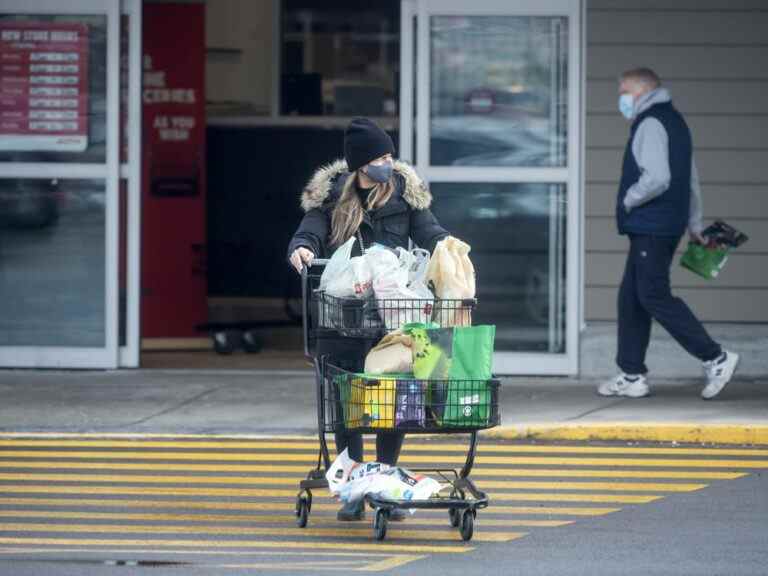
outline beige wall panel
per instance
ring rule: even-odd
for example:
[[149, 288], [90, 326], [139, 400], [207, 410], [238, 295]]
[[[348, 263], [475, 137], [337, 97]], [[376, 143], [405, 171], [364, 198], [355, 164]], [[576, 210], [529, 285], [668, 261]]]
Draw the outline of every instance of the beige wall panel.
[[[588, 14], [589, 45], [608, 43], [617, 44], [701, 44], [705, 45], [728, 44], [744, 45], [764, 43], [768, 22], [768, 11], [760, 13], [748, 12], [715, 12], [711, 11], [663, 13], [661, 18], [658, 12], [611, 12], [593, 11]], [[644, 8], [644, 2], [637, 2], [637, 8]]]
[[621, 11], [635, 12], [640, 11], [657, 11], [666, 12], [712, 10], [720, 12], [744, 11], [765, 12], [766, 8], [765, 0], [588, 0], [587, 4], [589, 11], [608, 11], [612, 12]]
[[587, 52], [587, 73], [589, 79], [613, 79], [625, 69], [640, 65], [652, 67], [662, 78], [677, 79], [768, 79], [768, 45], [756, 46], [688, 46], [682, 47], [658, 45], [648, 46], [590, 46]]

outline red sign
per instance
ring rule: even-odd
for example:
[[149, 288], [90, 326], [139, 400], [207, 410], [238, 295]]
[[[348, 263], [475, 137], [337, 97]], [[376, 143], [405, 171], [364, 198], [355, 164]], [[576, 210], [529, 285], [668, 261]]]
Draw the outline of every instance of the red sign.
[[201, 4], [154, 3], [143, 6], [143, 172], [142, 217], [143, 225], [142, 248], [142, 337], [147, 338], [180, 338], [201, 336], [194, 326], [207, 321], [207, 283], [204, 258], [206, 235], [205, 116], [204, 70], [205, 66], [205, 7]]
[[88, 29], [86, 24], [0, 21], [0, 151], [84, 151], [88, 144]]

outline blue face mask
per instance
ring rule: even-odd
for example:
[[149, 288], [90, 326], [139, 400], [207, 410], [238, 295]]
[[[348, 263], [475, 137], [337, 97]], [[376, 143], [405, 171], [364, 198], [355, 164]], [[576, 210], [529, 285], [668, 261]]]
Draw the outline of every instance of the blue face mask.
[[618, 104], [619, 110], [626, 119], [631, 120], [634, 116], [634, 99], [632, 95], [628, 93], [625, 93], [620, 95]]
[[389, 181], [393, 173], [393, 164], [390, 160], [382, 164], [378, 165], [369, 164], [365, 167], [365, 173], [370, 179], [378, 183], [385, 183]]

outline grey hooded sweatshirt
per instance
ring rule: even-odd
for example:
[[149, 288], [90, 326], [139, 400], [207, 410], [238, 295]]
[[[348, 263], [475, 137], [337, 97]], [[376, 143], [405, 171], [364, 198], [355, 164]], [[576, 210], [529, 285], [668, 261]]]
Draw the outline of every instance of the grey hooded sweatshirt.
[[[630, 187], [625, 196], [624, 205], [628, 212], [650, 201], [664, 193], [669, 188], [671, 177], [669, 162], [668, 135], [660, 120], [650, 117], [642, 121], [638, 127], [632, 143], [632, 152], [641, 171], [641, 175], [637, 182]], [[699, 235], [703, 230], [703, 215], [699, 177], [695, 161], [692, 156], [691, 179], [691, 197], [688, 227], [690, 232]], [[634, 105], [634, 118], [655, 104], [671, 101], [670, 92], [664, 88], [658, 88], [638, 98]]]

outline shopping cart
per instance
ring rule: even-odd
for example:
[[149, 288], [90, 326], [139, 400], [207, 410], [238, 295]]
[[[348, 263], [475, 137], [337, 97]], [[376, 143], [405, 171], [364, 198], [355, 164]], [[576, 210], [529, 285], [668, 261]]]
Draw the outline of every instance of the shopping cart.
[[488, 506], [488, 496], [476, 487], [469, 477], [475, 460], [479, 430], [499, 425], [499, 380], [419, 380], [407, 375], [384, 375], [374, 378], [352, 372], [334, 364], [333, 356], [317, 354], [317, 342], [324, 338], [355, 338], [369, 350], [389, 331], [403, 323], [430, 320], [445, 325], [470, 319], [477, 300], [366, 300], [334, 298], [318, 289], [321, 272], [327, 261], [315, 260], [310, 268], [302, 271], [303, 325], [305, 354], [313, 362], [316, 381], [318, 430], [320, 447], [317, 464], [300, 483], [295, 510], [298, 527], [306, 527], [312, 509], [312, 490], [329, 488], [325, 475], [331, 465], [326, 434], [346, 430], [369, 434], [384, 432], [399, 432], [411, 434], [468, 434], [470, 443], [462, 469], [412, 468], [413, 472], [432, 475], [446, 486], [438, 495], [425, 500], [393, 500], [367, 495], [365, 500], [375, 511], [373, 529], [376, 540], [385, 539], [390, 515], [394, 509], [447, 509], [451, 526], [458, 527], [463, 541], [472, 539], [477, 511]]

